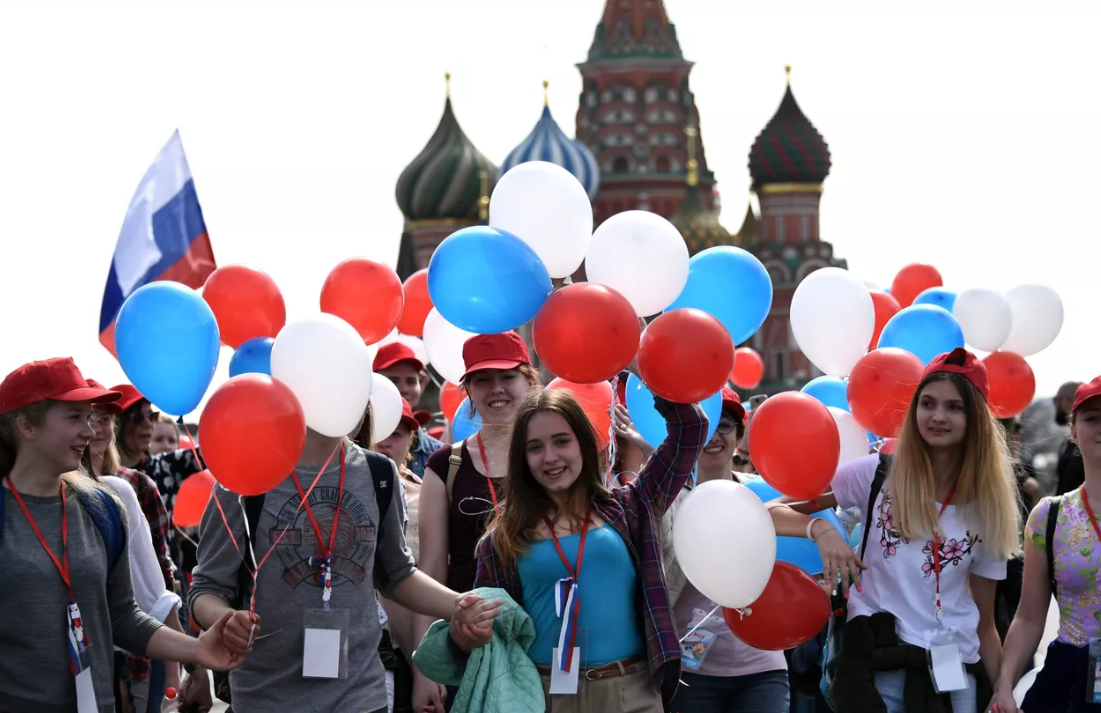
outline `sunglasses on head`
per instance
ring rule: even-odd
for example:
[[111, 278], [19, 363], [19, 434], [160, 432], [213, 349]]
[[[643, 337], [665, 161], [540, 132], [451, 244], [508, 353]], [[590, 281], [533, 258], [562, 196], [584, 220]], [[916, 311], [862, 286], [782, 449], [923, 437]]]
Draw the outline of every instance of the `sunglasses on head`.
[[128, 412], [126, 416], [127, 420], [134, 424], [149, 423], [155, 423], [159, 417], [159, 412], [151, 411], [147, 414], [145, 413], [143, 409], [135, 409], [135, 410]]

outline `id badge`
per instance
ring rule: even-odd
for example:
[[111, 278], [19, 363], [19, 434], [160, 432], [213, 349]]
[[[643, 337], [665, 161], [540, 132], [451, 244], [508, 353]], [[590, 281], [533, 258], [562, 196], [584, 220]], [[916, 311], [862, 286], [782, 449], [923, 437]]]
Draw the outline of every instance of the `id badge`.
[[558, 663], [559, 650], [556, 646], [552, 651], [551, 676], [549, 690], [550, 695], [574, 695], [578, 694], [579, 678], [579, 673], [582, 667], [582, 651], [587, 649], [585, 642], [586, 629], [578, 629], [573, 654], [569, 671], [562, 671]]
[[308, 609], [304, 615], [304, 633], [303, 678], [347, 679], [348, 674], [348, 638], [350, 627], [350, 614], [348, 610], [340, 610]]
[[1086, 702], [1096, 704], [1101, 703], [1101, 638], [1095, 638], [1090, 640], [1088, 645], [1089, 651], [1089, 666], [1087, 670], [1088, 677], [1085, 689], [1086, 693]]
[[77, 703], [77, 713], [99, 713], [99, 708], [96, 699], [92, 674], [89, 647], [84, 647], [78, 656], [78, 672], [75, 679]]
[[925, 635], [928, 667], [935, 691], [939, 694], [969, 689], [968, 677], [962, 660], [958, 643], [959, 639], [959, 627], [945, 627], [926, 630]]

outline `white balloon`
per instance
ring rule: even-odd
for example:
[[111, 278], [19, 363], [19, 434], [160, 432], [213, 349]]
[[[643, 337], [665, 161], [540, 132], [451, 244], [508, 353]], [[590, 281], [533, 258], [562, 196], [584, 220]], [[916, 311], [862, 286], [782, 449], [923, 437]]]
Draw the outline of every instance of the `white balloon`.
[[667, 220], [649, 211], [631, 210], [614, 215], [601, 224], [594, 233], [585, 262], [586, 277], [591, 282], [603, 284], [616, 290], [625, 296], [640, 317], [649, 316], [660, 312], [673, 303], [683, 290], [688, 278], [689, 260], [687, 246], [681, 233]]
[[800, 283], [793, 296], [790, 308], [791, 330], [800, 349], [815, 366], [828, 376], [845, 377], [866, 353], [875, 329], [875, 308], [869, 293], [863, 282], [846, 270], [834, 266], [815, 270]]
[[1064, 316], [1063, 304], [1057, 292], [1046, 285], [1020, 285], [1005, 293], [1012, 313], [1012, 325], [1009, 336], [1000, 349], [1026, 357], [1035, 354], [1045, 349], [1055, 340], [1061, 329]]
[[373, 385], [370, 401], [372, 411], [371, 438], [373, 443], [377, 443], [393, 434], [400, 422], [403, 410], [402, 397], [396, 386], [390, 379], [375, 372], [372, 377]]
[[364, 415], [371, 394], [373, 357], [356, 330], [343, 320], [330, 314], [322, 313], [287, 324], [279, 333], [272, 347], [271, 362], [272, 376], [288, 386], [302, 405], [308, 427], [324, 436], [341, 437], [349, 433]]
[[775, 562], [777, 541], [773, 523], [766, 507], [751, 490], [731, 480], [706, 481], [691, 490], [678, 511], [673, 526], [673, 537], [676, 556], [686, 576], [704, 596], [727, 608], [743, 608], [756, 601], [764, 590], [771, 576]]
[[1001, 293], [985, 288], [974, 288], [959, 292], [952, 311], [963, 331], [966, 343], [978, 350], [992, 352], [1001, 348], [1009, 336], [1012, 327], [1013, 317], [1009, 303]]
[[425, 348], [423, 340], [420, 338], [400, 333], [395, 329], [389, 334], [377, 343], [376, 350], [382, 346], [391, 343], [400, 343], [406, 345], [411, 349], [418, 360], [423, 364], [429, 364], [427, 352]]
[[424, 326], [424, 344], [429, 361], [437, 372], [447, 380], [455, 384], [459, 383], [465, 371], [465, 364], [462, 354], [463, 345], [474, 333], [463, 330], [449, 323], [434, 307], [426, 318]]
[[494, 187], [489, 203], [489, 225], [517, 236], [531, 247], [543, 262], [552, 278], [563, 278], [573, 274], [582, 264], [594, 230], [592, 207], [585, 189], [575, 176], [558, 165], [541, 161], [520, 163], [505, 173]]
[[855, 420], [851, 413], [835, 407], [827, 407], [833, 417], [836, 424], [840, 441], [839, 467], [848, 462], [866, 456], [870, 453], [870, 446], [866, 430]]

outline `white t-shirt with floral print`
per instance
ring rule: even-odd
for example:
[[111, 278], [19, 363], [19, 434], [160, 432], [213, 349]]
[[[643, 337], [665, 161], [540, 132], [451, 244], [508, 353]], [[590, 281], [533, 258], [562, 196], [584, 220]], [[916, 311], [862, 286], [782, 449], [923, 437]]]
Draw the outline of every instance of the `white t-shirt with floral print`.
[[[851, 588], [848, 609], [849, 619], [885, 611], [895, 615], [897, 631], [902, 641], [919, 647], [926, 647], [925, 632], [931, 629], [957, 627], [959, 631], [950, 638], [959, 646], [964, 663], [977, 663], [979, 659], [979, 611], [968, 590], [969, 575], [973, 574], [993, 580], [1005, 579], [1007, 560], [990, 558], [984, 551], [981, 533], [962, 518], [968, 509], [949, 504], [941, 518], [939, 557], [943, 618], [937, 622], [932, 537], [913, 542], [902, 538], [892, 524], [889, 487], [885, 487], [877, 498], [873, 512], [864, 562], [868, 568], [862, 575], [862, 593]], [[831, 486], [841, 508], [866, 508], [879, 459], [877, 454], [845, 463], [836, 474]]]

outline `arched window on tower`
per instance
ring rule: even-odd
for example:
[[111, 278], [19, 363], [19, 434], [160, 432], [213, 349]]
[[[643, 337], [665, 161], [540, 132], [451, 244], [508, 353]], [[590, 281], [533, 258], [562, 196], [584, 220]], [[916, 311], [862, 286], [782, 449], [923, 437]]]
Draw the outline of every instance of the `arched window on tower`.
[[623, 174], [628, 173], [629, 169], [627, 159], [622, 156], [617, 156], [613, 161], [612, 168], [612, 172], [618, 174]]
[[668, 158], [663, 156], [658, 158], [655, 163], [655, 170], [659, 173], [670, 173], [670, 162]]

